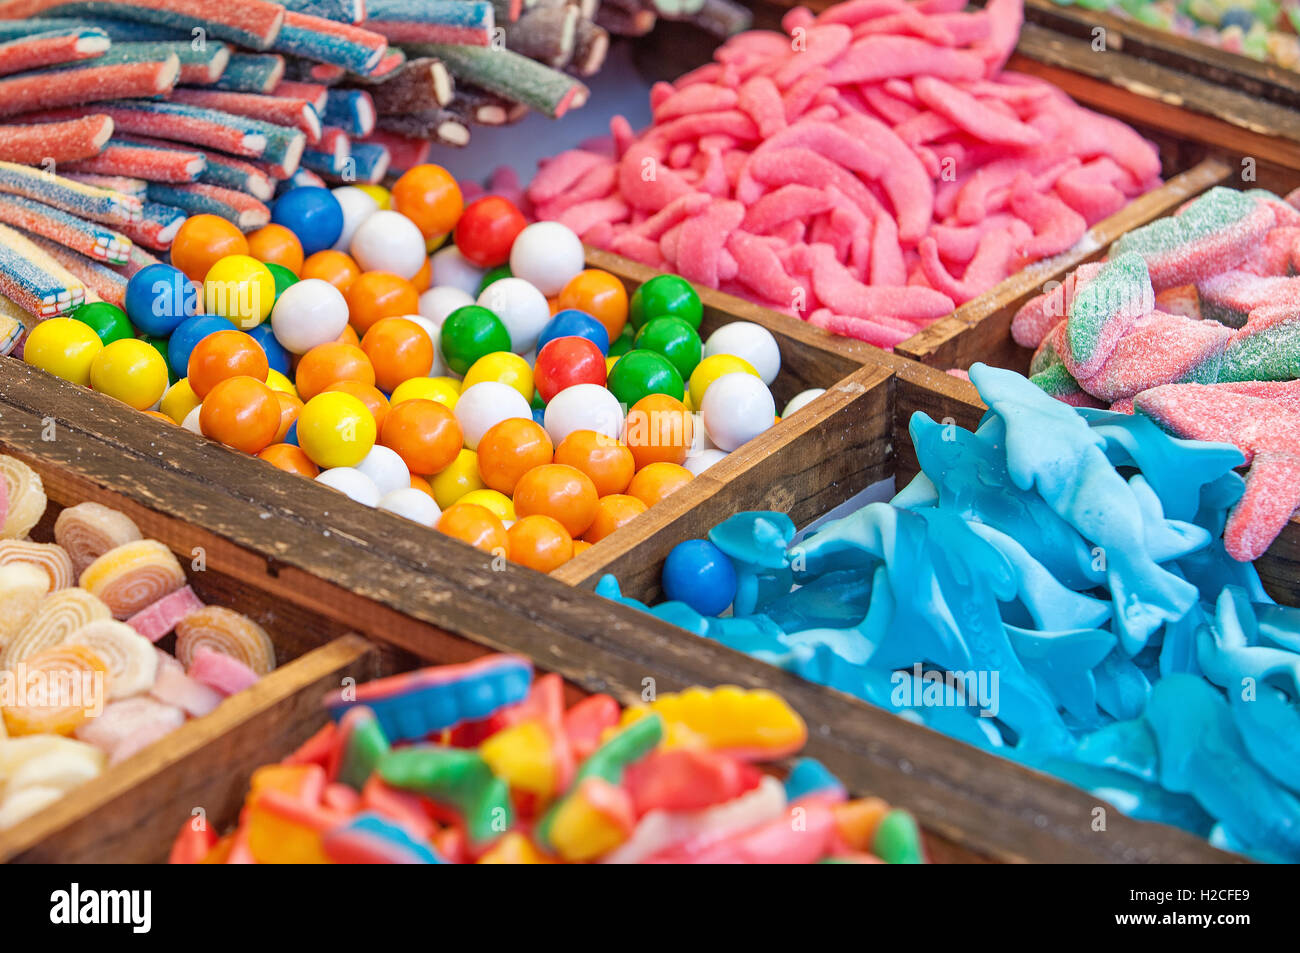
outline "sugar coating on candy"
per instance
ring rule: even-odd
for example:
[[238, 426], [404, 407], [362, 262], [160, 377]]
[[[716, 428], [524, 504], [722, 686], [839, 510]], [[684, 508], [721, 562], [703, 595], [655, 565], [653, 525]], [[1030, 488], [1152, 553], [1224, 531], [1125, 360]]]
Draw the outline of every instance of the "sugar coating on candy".
[[95, 708], [97, 693], [109, 690], [110, 676], [103, 660], [87, 646], [70, 644], [52, 646], [25, 656], [22, 660], [29, 680], [27, 684], [40, 684], [43, 676], [52, 683], [56, 680], [62, 685], [67, 685], [69, 680], [75, 680], [75, 687], [59, 691], [51, 690], [45, 699], [23, 696], [21, 701], [13, 702], [0, 708], [8, 733], [21, 736], [46, 733], [69, 735], [86, 721]]
[[259, 675], [264, 675], [275, 669], [275, 648], [264, 628], [246, 616], [224, 607], [206, 606], [200, 609], [186, 614], [176, 625], [176, 656], [189, 670], [196, 661], [196, 653], [203, 648], [227, 655]]
[[1106, 403], [1132, 396], [1155, 385], [1170, 381], [1212, 383], [1217, 379], [1220, 363], [1233, 335], [1231, 330], [1211, 321], [1199, 321], [1181, 316], [1154, 311], [1137, 319], [1131, 331], [1118, 341], [1097, 374], [1080, 381], [1080, 387]]
[[49, 577], [43, 569], [29, 563], [18, 563], [0, 567], [0, 649], [32, 617], [42, 600], [49, 592]]
[[113, 132], [113, 120], [105, 115], [89, 115], [60, 122], [0, 125], [0, 160], [31, 165], [39, 163], [48, 158], [58, 163], [90, 158], [98, 154]]
[[[98, 717], [87, 721], [76, 730], [78, 739], [93, 745], [109, 754], [112, 760], [121, 760], [115, 753], [124, 752], [133, 739], [148, 738], [149, 742], [156, 739], [160, 728], [170, 733], [184, 723], [184, 713], [178, 708], [146, 695], [137, 696], [116, 701], [106, 707]], [[144, 745], [131, 745], [137, 750]]]
[[0, 194], [0, 221], [59, 243], [69, 249], [110, 264], [125, 264], [132, 243], [125, 236], [97, 223], [78, 218], [66, 212], [19, 196]]
[[100, 556], [81, 573], [80, 585], [108, 605], [116, 619], [124, 620], [171, 592], [185, 585], [185, 576], [175, 556], [165, 544], [155, 540], [138, 540], [119, 545]]
[[55, 540], [70, 556], [77, 577], [101, 555], [119, 546], [141, 539], [141, 533], [135, 523], [125, 514], [99, 503], [89, 501], [62, 509], [53, 527]]
[[1083, 289], [1077, 289], [1070, 306], [1065, 332], [1058, 343], [1058, 351], [1073, 375], [1081, 379], [1089, 378], [1098, 371], [1116, 344], [1138, 317], [1154, 310], [1154, 292], [1146, 263], [1141, 256], [1134, 254], [1115, 254]]
[[190, 586], [186, 585], [151, 604], [126, 620], [128, 625], [150, 641], [155, 643], [175, 629], [178, 623], [191, 613], [203, 608], [204, 604], [194, 592]]
[[70, 642], [87, 647], [103, 661], [108, 674], [107, 699], [114, 700], [129, 697], [149, 690], [154, 683], [158, 668], [157, 653], [152, 644], [124, 623], [111, 620], [96, 620], [71, 635]]
[[49, 590], [54, 591], [68, 588], [74, 584], [73, 564], [67, 552], [59, 545], [33, 542], [21, 540], [1, 539], [0, 544], [0, 566], [18, 563], [27, 563], [38, 567], [48, 575], [50, 581]]
[[1234, 335], [1228, 345], [1217, 375], [1217, 381], [1286, 381], [1300, 377], [1300, 303], [1295, 302], [1293, 294], [1292, 302], [1280, 301], [1260, 306], [1250, 313], [1245, 325]]
[[107, 606], [93, 595], [80, 588], [70, 588], [46, 595], [35, 612], [4, 646], [0, 659], [0, 669], [10, 668], [38, 652], [61, 645], [88, 623], [100, 619], [110, 619], [111, 613]]
[[226, 652], [214, 649], [205, 644], [186, 650], [193, 653], [187, 672], [189, 677], [225, 696], [233, 695], [254, 684], [262, 673], [256, 672], [242, 660]]
[[4, 519], [0, 526], [0, 539], [23, 539], [42, 517], [47, 504], [47, 499], [41, 478], [31, 467], [13, 457], [0, 455], [0, 480], [4, 482], [3, 508]]
[[41, 319], [61, 315], [76, 308], [85, 300], [86, 292], [85, 286], [42, 249], [20, 232], [0, 223], [0, 293], [27, 312]]

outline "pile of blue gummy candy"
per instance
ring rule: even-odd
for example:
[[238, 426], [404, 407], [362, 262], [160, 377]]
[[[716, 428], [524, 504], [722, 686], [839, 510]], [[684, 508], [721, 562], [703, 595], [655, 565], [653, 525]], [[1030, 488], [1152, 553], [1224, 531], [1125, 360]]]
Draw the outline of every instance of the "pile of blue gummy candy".
[[922, 472], [889, 503], [872, 503], [792, 544], [797, 529], [786, 515], [773, 512], [740, 513], [670, 553], [663, 576], [668, 601], [652, 607], [621, 595], [616, 578], [605, 575], [595, 591], [773, 664], [1087, 789], [1134, 817], [1175, 825], [1206, 837], [1215, 845], [1270, 861], [1300, 861], [1300, 609], [1279, 606], [1264, 592], [1253, 566], [1229, 558], [1220, 539], [1228, 512], [1243, 493], [1242, 454], [1234, 446], [1172, 438], [1145, 416], [1067, 407], [1016, 373], [976, 364], [969, 374], [989, 409], [975, 433], [916, 413], [909, 425]]

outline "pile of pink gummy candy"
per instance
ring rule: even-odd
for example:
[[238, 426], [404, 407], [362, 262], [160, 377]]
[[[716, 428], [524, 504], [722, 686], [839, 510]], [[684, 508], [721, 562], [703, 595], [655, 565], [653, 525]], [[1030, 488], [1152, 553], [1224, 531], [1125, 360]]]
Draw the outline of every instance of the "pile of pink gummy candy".
[[965, 0], [848, 0], [816, 16], [801, 7], [783, 17], [784, 32], [752, 31], [733, 37], [715, 53], [715, 61], [651, 92], [653, 123], [637, 135], [622, 116], [611, 122], [612, 137], [547, 159], [526, 192], [537, 217], [563, 222], [591, 244], [882, 347], [895, 345], [1026, 265], [1074, 246], [1092, 225], [1159, 183], [1160, 164], [1156, 148], [1119, 121], [1085, 110], [1044, 80], [1003, 70], [1022, 23], [1022, 0], [990, 0], [983, 9], [965, 11]]

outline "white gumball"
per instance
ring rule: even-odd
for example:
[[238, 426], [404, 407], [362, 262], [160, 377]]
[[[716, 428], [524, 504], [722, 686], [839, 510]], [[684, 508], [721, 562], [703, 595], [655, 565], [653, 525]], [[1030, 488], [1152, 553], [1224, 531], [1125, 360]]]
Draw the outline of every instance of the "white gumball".
[[372, 480], [381, 496], [402, 488], [410, 488], [410, 472], [403, 460], [395, 451], [377, 443], [361, 462], [356, 465], [355, 469]]
[[801, 392], [793, 397], [787, 404], [781, 414], [783, 419], [801, 409], [826, 392], [824, 388], [813, 388]]
[[192, 409], [185, 417], [182, 423], [183, 428], [197, 434], [203, 435], [200, 422], [201, 404]]
[[440, 327], [450, 313], [461, 307], [476, 303], [474, 297], [457, 287], [450, 285], [431, 287], [420, 295], [418, 307], [420, 314]]
[[419, 272], [426, 261], [425, 240], [418, 227], [409, 219], [397, 212], [389, 210], [379, 210], [367, 217], [355, 231], [348, 249], [361, 271], [387, 271], [409, 280]]
[[517, 236], [510, 252], [510, 270], [512, 275], [533, 285], [545, 296], [550, 297], [558, 294], [568, 282], [583, 270], [585, 263], [585, 253], [581, 240], [573, 230], [557, 222], [545, 221], [528, 225]]
[[374, 198], [361, 189], [353, 186], [345, 186], [332, 190], [332, 194], [339, 203], [343, 214], [343, 227], [338, 240], [333, 244], [333, 250], [347, 251], [358, 227], [371, 215], [379, 210], [378, 204]]
[[623, 408], [611, 392], [602, 386], [594, 384], [579, 384], [566, 388], [554, 396], [545, 408], [544, 427], [556, 447], [571, 433], [578, 430], [592, 430], [617, 439], [622, 432], [625, 421]]
[[484, 272], [464, 257], [455, 245], [449, 245], [433, 254], [431, 260], [431, 283], [433, 287], [447, 286], [459, 289], [471, 297], [469, 303], [477, 296]]
[[531, 409], [526, 399], [514, 388], [496, 381], [483, 381], [464, 390], [457, 401], [454, 412], [462, 430], [465, 445], [468, 449], [475, 450], [484, 433], [493, 426], [503, 420], [513, 418], [532, 419]]
[[536, 287], [520, 278], [508, 277], [497, 280], [487, 287], [478, 298], [477, 304], [493, 312], [502, 322], [509, 333], [513, 352], [524, 355], [533, 349], [541, 332], [551, 318], [550, 307], [546, 297]]
[[718, 354], [728, 354], [743, 358], [752, 365], [764, 383], [771, 386], [781, 367], [781, 354], [776, 340], [770, 331], [755, 323], [744, 321], [738, 321], [726, 324], [714, 331], [704, 344], [703, 354], [705, 358]]
[[379, 500], [378, 507], [423, 525], [433, 527], [437, 522], [441, 514], [441, 508], [427, 493], [409, 486], [388, 492]]
[[705, 392], [701, 409], [704, 425], [710, 438], [720, 450], [731, 452], [774, 425], [775, 405], [771, 392], [761, 380], [746, 372], [735, 372], [719, 377]]
[[440, 331], [441, 325], [420, 314], [403, 315], [405, 319], [418, 325], [427, 333], [433, 346], [434, 360], [427, 377], [446, 376], [450, 373], [445, 364], [440, 348]]
[[694, 475], [698, 476], [707, 469], [726, 457], [728, 453], [715, 449], [705, 449], [688, 454], [683, 466]]
[[271, 324], [276, 340], [290, 352], [301, 354], [320, 344], [336, 340], [347, 327], [349, 315], [348, 305], [342, 293], [332, 284], [321, 279], [309, 278], [297, 282], [287, 288], [276, 301], [271, 314]]
[[381, 496], [373, 480], [355, 468], [347, 467], [337, 467], [324, 470], [316, 477], [316, 481], [341, 492], [356, 502], [372, 507], [377, 506]]

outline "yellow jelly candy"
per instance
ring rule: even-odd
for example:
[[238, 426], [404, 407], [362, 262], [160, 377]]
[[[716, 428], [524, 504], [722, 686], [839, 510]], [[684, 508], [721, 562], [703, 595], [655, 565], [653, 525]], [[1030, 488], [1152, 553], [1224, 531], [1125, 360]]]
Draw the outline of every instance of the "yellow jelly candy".
[[478, 864], [550, 864], [559, 863], [556, 859], [544, 853], [525, 835], [517, 831], [511, 831], [502, 836], [493, 846], [478, 859]]
[[494, 774], [506, 781], [511, 788], [526, 791], [548, 799], [555, 794], [558, 780], [551, 737], [544, 726], [534, 721], [526, 721], [504, 729], [489, 737], [479, 748], [479, 752]]
[[296, 864], [327, 864], [332, 862], [324, 852], [321, 841], [322, 827], [311, 809], [275, 791], [264, 791], [254, 799], [247, 811], [247, 845], [258, 863]]
[[661, 715], [671, 738], [674, 723], [681, 725], [693, 735], [703, 738], [710, 749], [748, 759], [781, 757], [799, 750], [806, 740], [807, 730], [802, 718], [779, 695], [764, 689], [747, 691], [735, 686], [722, 686], [712, 689], [693, 687], [681, 693], [664, 694], [648, 705], [630, 707], [623, 712], [622, 724], [627, 725], [654, 711]]
[[549, 828], [548, 836], [558, 855], [565, 860], [575, 862], [593, 860], [614, 849], [628, 839], [635, 824], [629, 797], [625, 791], [598, 777], [590, 777], [581, 782], [577, 790], [566, 797], [558, 806]]
[[154, 540], [138, 540], [115, 548], [102, 555], [82, 572], [79, 584], [107, 605], [115, 618], [124, 620], [186, 584], [185, 574], [176, 558], [164, 543]]

